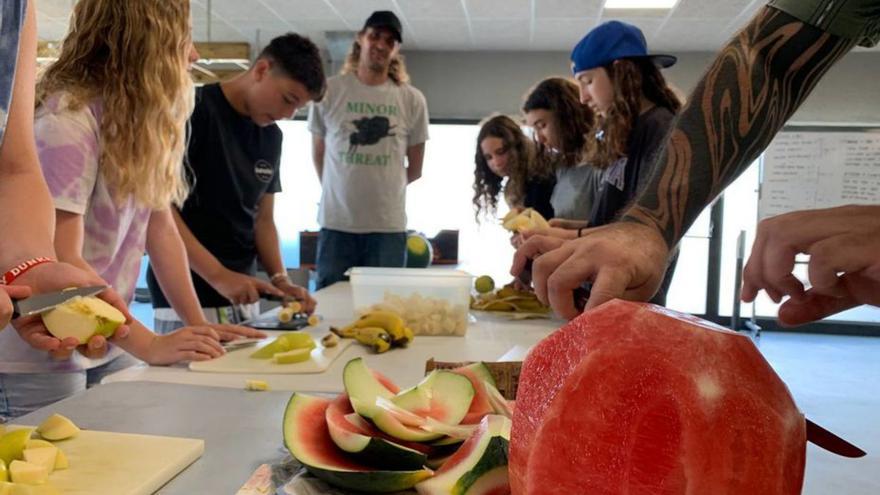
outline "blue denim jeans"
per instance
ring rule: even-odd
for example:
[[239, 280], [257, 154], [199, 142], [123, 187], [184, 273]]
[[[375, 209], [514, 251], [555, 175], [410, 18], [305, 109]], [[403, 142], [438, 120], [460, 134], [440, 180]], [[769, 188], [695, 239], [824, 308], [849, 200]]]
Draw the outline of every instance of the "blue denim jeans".
[[139, 360], [128, 354], [123, 354], [102, 365], [88, 370], [60, 373], [42, 373], [0, 374], [0, 423], [7, 422], [12, 419], [29, 413], [82, 391], [89, 387], [99, 384], [102, 379], [108, 375], [140, 363]]
[[329, 229], [321, 229], [318, 240], [317, 257], [317, 288], [320, 289], [339, 281], [346, 280], [345, 271], [352, 267], [359, 266], [384, 267], [404, 267], [406, 263], [406, 233], [372, 233], [360, 234], [343, 232]]

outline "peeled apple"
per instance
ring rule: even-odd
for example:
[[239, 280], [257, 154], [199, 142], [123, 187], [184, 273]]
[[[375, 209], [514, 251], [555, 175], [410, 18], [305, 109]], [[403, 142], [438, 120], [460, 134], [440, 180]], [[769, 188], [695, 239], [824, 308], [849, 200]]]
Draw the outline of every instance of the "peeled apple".
[[43, 321], [50, 334], [62, 340], [69, 337], [77, 339], [80, 344], [85, 344], [94, 335], [102, 335], [109, 338], [126, 320], [122, 312], [103, 300], [96, 297], [82, 297], [78, 296], [42, 314]]

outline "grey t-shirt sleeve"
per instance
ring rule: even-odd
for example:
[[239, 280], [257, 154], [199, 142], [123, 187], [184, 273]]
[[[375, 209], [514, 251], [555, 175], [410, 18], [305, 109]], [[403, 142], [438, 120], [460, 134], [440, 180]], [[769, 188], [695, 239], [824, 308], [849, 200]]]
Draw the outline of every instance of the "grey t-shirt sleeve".
[[411, 114], [411, 121], [410, 126], [411, 130], [408, 137], [407, 146], [410, 147], [426, 142], [429, 138], [429, 115], [426, 100], [423, 94], [415, 88], [412, 88], [412, 101], [413, 108]]
[[326, 127], [323, 116], [323, 103], [327, 101], [328, 97], [326, 94], [322, 102], [315, 102], [311, 103], [308, 115], [308, 128], [311, 133], [315, 135], [322, 136], [326, 136]]

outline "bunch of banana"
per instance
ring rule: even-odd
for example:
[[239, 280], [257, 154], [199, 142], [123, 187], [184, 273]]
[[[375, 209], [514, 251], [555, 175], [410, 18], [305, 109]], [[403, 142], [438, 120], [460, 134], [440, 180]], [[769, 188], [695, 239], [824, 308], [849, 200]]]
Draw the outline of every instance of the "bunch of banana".
[[551, 309], [540, 302], [532, 291], [520, 291], [511, 286], [505, 286], [494, 292], [484, 294], [480, 294], [472, 299], [471, 304], [471, 308], [476, 310], [487, 311], [511, 312], [531, 314], [549, 314]]
[[538, 212], [531, 208], [527, 208], [521, 211], [517, 210], [511, 210], [502, 220], [502, 227], [509, 231], [520, 233], [526, 230], [537, 228], [546, 228], [550, 226], [546, 219]]
[[404, 321], [398, 314], [388, 311], [370, 311], [345, 327], [339, 328], [331, 327], [331, 331], [342, 338], [353, 338], [360, 343], [372, 348], [377, 353], [387, 352], [392, 346], [399, 347], [408, 345], [415, 338], [412, 330], [406, 326]]

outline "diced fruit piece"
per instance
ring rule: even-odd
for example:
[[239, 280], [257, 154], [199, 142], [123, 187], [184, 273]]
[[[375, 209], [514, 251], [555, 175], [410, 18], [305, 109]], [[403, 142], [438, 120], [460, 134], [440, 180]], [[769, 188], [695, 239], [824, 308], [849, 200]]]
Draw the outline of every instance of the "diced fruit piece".
[[507, 466], [511, 421], [503, 416], [489, 415], [484, 418], [474, 433], [442, 466], [433, 477], [415, 486], [420, 495], [481, 495], [509, 493]]
[[0, 482], [3, 482], [8, 481], [9, 477], [8, 472], [5, 461], [4, 462], [1, 458], [0, 461]]
[[250, 379], [245, 382], [245, 389], [251, 391], [266, 391], [270, 389], [268, 383], [262, 380], [256, 380]]
[[302, 362], [309, 360], [311, 355], [311, 349], [307, 348], [302, 348], [300, 349], [295, 349], [287, 352], [277, 353], [273, 356], [273, 362], [280, 364], [290, 364]]
[[[333, 441], [340, 449], [353, 454], [355, 458], [364, 463], [375, 467], [393, 470], [420, 469], [427, 462], [425, 453], [400, 445], [383, 436], [382, 433], [366, 424], [354, 424], [345, 417], [354, 412], [347, 395], [341, 394], [329, 405], [325, 413], [329, 433]], [[360, 418], [356, 413], [354, 417]]]
[[339, 342], [339, 337], [333, 333], [329, 333], [322, 338], [321, 341], [322, 346], [329, 348], [337, 346]]
[[9, 475], [13, 483], [19, 483], [33, 485], [43, 484], [47, 481], [49, 472], [45, 466], [43, 466], [19, 460], [14, 460], [9, 466]]
[[278, 318], [279, 322], [283, 323], [287, 323], [291, 321], [295, 315], [295, 311], [289, 308], [284, 307], [280, 310], [278, 314]]
[[285, 307], [285, 309], [289, 310], [290, 311], [294, 314], [299, 313], [302, 311], [302, 304], [298, 301], [292, 301], [288, 303], [287, 303]]
[[69, 468], [69, 461], [65, 453], [59, 448], [57, 448], [57, 452], [56, 459], [54, 467], [54, 470], [63, 470]]
[[320, 323], [321, 319], [318, 315], [313, 314], [308, 317], [307, 322], [309, 326], [316, 326]]
[[384, 385], [367, 366], [362, 358], [356, 358], [349, 361], [346, 365], [343, 372], [343, 382], [346, 393], [349, 397], [355, 411], [362, 416], [372, 419], [378, 409], [375, 404], [378, 397], [389, 399], [394, 396], [394, 392]]
[[39, 425], [36, 430], [43, 439], [54, 441], [64, 440], [76, 436], [80, 430], [71, 420], [60, 414], [53, 414]]
[[448, 371], [434, 370], [417, 385], [400, 393], [391, 399], [394, 404], [421, 417], [431, 417], [443, 423], [454, 425], [458, 425], [467, 413], [475, 394], [474, 387], [469, 379], [465, 376]]
[[28, 440], [29, 440], [34, 429], [28, 428], [9, 431], [0, 438], [0, 459], [9, 467], [12, 461], [22, 458], [22, 453]]
[[54, 471], [58, 450], [54, 445], [50, 447], [45, 447], [29, 449], [25, 449], [23, 452], [23, 460], [30, 463], [40, 465], [46, 468], [48, 473], [50, 474]]
[[277, 337], [276, 339], [260, 348], [250, 355], [251, 358], [260, 359], [271, 359], [275, 354], [303, 348], [312, 349], [316, 347], [315, 341], [309, 334], [300, 332], [287, 332]]
[[85, 344], [94, 335], [112, 336], [116, 329], [126, 321], [125, 315], [117, 309], [105, 301], [96, 297], [82, 297], [78, 296], [42, 314], [42, 319], [46, 327], [52, 335], [60, 339], [71, 337], [77, 339], [80, 344]]
[[412, 470], [394, 471], [377, 470], [355, 461], [344, 451], [338, 448], [331, 438], [326, 419], [326, 413], [331, 401], [327, 399], [294, 393], [285, 410], [283, 424], [284, 443], [293, 457], [297, 459], [313, 475], [336, 487], [367, 492], [391, 492], [409, 489], [419, 482], [431, 476], [433, 472], [425, 468]]

